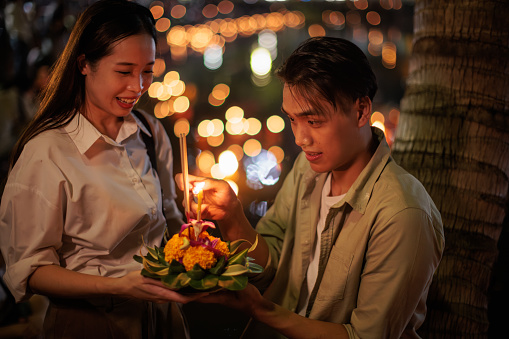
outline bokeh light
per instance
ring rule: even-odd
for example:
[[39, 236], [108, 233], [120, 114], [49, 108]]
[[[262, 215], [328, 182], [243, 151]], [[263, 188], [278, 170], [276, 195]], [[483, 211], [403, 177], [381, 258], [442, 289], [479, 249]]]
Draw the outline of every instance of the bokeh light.
[[218, 163], [222, 173], [226, 176], [230, 176], [232, 175], [237, 171], [238, 167], [238, 161], [236, 156], [232, 151], [228, 150], [226, 150], [221, 153], [218, 159]]
[[180, 118], [182, 119], [178, 119], [174, 124], [174, 132], [175, 136], [180, 136], [181, 134], [188, 135], [190, 130], [190, 125], [188, 120], [184, 118]]
[[261, 144], [258, 140], [254, 139], [249, 139], [244, 143], [243, 148], [244, 152], [247, 156], [252, 157], [256, 156], [260, 153], [262, 149]]
[[267, 120], [267, 128], [270, 132], [275, 133], [279, 133], [284, 129], [285, 125], [284, 119], [281, 117], [277, 115], [272, 115], [274, 116], [270, 116]]

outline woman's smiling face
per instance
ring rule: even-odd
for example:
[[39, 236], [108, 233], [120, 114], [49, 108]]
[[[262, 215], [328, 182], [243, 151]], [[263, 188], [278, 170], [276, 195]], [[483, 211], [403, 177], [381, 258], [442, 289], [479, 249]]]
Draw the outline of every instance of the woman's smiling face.
[[152, 83], [153, 75], [152, 69], [155, 61], [155, 42], [149, 34], [139, 34], [122, 39], [112, 48], [112, 52], [93, 65], [83, 59], [81, 72], [85, 76], [85, 104], [86, 114], [99, 120], [117, 117], [123, 117], [129, 114], [137, 101]]

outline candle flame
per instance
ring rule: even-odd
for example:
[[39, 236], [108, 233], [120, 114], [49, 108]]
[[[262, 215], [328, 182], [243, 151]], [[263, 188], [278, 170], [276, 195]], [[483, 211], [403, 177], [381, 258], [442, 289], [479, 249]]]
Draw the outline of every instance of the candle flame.
[[193, 194], [197, 194], [201, 191], [202, 191], [205, 184], [205, 182], [197, 182], [199, 183], [195, 183], [193, 189]]

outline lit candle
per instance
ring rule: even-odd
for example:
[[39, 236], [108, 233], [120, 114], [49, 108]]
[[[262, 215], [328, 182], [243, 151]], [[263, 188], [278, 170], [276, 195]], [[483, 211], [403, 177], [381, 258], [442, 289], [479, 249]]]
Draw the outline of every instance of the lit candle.
[[195, 183], [195, 187], [193, 189], [193, 195], [194, 193], [197, 197], [197, 220], [200, 221], [201, 219], [201, 208], [203, 197], [203, 188], [205, 184], [204, 182], [198, 182], [200, 183]]

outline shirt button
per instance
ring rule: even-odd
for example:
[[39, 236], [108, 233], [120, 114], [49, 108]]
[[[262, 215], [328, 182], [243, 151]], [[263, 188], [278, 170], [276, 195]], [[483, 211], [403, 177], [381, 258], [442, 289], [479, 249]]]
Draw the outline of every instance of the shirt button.
[[152, 215], [156, 215], [157, 211], [156, 208], [152, 208], [151, 211]]
[[134, 184], [138, 182], [138, 179], [136, 178], [132, 178], [132, 183]]

